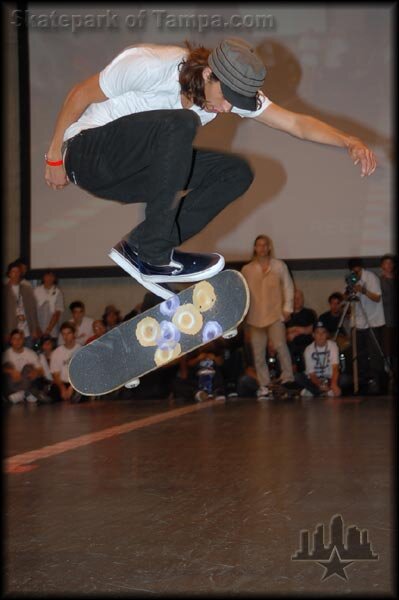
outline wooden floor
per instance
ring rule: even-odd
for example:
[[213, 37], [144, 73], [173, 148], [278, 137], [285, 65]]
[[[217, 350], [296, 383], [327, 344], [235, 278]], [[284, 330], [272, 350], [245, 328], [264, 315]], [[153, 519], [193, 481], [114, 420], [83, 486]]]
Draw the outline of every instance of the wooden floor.
[[[395, 399], [386, 397], [335, 399], [306, 398], [288, 401], [244, 399], [193, 404], [161, 400], [129, 401], [93, 400], [84, 404], [18, 405], [3, 408], [5, 439], [3, 533], [3, 592], [9, 596], [92, 594], [108, 596], [199, 595], [371, 595], [375, 597], [393, 592], [393, 463]], [[355, 560], [333, 574], [315, 560], [295, 561], [291, 558], [300, 548], [301, 530], [308, 530], [311, 534], [323, 523], [328, 544], [330, 521], [337, 514], [343, 518], [345, 530], [352, 525], [366, 531], [377, 560]]]

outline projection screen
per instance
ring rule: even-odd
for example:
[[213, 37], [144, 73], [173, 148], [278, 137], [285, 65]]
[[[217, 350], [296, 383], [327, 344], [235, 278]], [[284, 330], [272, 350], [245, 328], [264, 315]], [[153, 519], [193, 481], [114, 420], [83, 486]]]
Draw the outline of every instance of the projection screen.
[[24, 20], [28, 30], [30, 103], [30, 256], [32, 269], [52, 268], [107, 267], [114, 265], [107, 255], [110, 248], [144, 218], [144, 204], [124, 205], [94, 197], [71, 183], [63, 191], [54, 191], [45, 186], [43, 157], [48, 148], [57, 115], [68, 92], [74, 84], [101, 70], [125, 47], [138, 42], [183, 45], [185, 39], [210, 47], [224, 37], [240, 37], [252, 43], [266, 64], [267, 74], [263, 92], [275, 103], [294, 112], [309, 114], [362, 139], [372, 147], [378, 158], [378, 168], [372, 177], [362, 178], [345, 150], [303, 141], [254, 121], [234, 115], [219, 115], [212, 123], [200, 128], [195, 145], [246, 155], [257, 175], [249, 190], [220, 214], [199, 234], [184, 244], [182, 248], [197, 251], [219, 251], [229, 261], [248, 260], [255, 235], [265, 233], [271, 235], [279, 258], [314, 260], [354, 256], [373, 257], [393, 250], [394, 243], [391, 225], [393, 208], [391, 141], [392, 119], [392, 8], [385, 6], [309, 7], [256, 4], [181, 4], [168, 6], [152, 4], [34, 4], [14, 15], [16, 26]]

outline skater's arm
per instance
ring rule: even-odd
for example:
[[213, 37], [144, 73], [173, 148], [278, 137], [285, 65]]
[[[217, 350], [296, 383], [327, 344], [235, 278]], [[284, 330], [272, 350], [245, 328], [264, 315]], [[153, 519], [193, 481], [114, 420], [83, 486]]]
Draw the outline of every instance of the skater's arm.
[[[90, 104], [102, 102], [108, 99], [101, 89], [99, 82], [99, 74], [95, 74], [89, 78], [73, 87], [68, 94], [58, 115], [52, 139], [47, 152], [48, 159], [52, 161], [57, 161], [62, 159], [62, 154], [61, 150], [64, 134], [67, 128], [79, 118]], [[47, 185], [53, 189], [61, 189], [69, 183], [63, 165], [57, 166], [50, 166], [46, 164], [45, 173], [45, 178]]]
[[369, 175], [373, 173], [376, 167], [376, 159], [374, 154], [359, 138], [347, 134], [311, 116], [292, 112], [272, 103], [255, 120], [271, 127], [288, 133], [298, 138], [309, 141], [345, 148], [347, 149], [350, 156], [356, 166], [360, 161], [361, 167], [361, 176]]

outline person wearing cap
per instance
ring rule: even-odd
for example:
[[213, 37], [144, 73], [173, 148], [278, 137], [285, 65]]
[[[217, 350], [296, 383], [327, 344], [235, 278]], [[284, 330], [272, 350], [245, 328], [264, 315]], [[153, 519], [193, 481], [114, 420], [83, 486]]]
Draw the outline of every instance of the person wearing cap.
[[342, 392], [339, 382], [340, 375], [339, 368], [339, 350], [336, 342], [328, 338], [328, 332], [323, 322], [319, 321], [314, 324], [313, 333], [314, 341], [306, 347], [304, 352], [305, 372], [295, 374], [296, 381], [303, 387], [302, 395], [319, 396], [332, 396], [337, 397], [341, 396]]
[[360, 162], [362, 175], [371, 175], [376, 165], [374, 155], [362, 141], [309, 116], [296, 114], [275, 104], [261, 91], [266, 75], [266, 68], [252, 46], [244, 40], [229, 38], [221, 41], [213, 50], [188, 44], [184, 47], [149, 44], [136, 44], [122, 51], [100, 72], [73, 87], [62, 106], [45, 159], [45, 181], [53, 190], [61, 190], [70, 182], [101, 198], [126, 203], [145, 202], [146, 208], [145, 219], [110, 250], [109, 257], [149, 290], [165, 298], [171, 297], [171, 292], [160, 284], [171, 282], [193, 282], [213, 276], [224, 267], [224, 257], [216, 253], [185, 253], [177, 249], [181, 244], [198, 233], [228, 205], [245, 192], [252, 183], [254, 175], [246, 159], [242, 156], [193, 148], [193, 142], [199, 126], [205, 125], [222, 113], [234, 113], [307, 140], [346, 148], [355, 164]]

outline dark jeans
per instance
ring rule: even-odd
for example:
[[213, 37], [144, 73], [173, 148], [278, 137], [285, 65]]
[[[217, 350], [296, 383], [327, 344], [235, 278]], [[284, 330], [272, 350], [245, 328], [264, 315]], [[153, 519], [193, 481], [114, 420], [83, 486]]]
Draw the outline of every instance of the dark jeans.
[[127, 203], [146, 202], [145, 220], [136, 227], [125, 237], [129, 243], [136, 246], [142, 259], [153, 264], [169, 263], [171, 250], [199, 232], [227, 205], [246, 191], [252, 182], [253, 174], [247, 162], [241, 157], [193, 148], [193, 140], [200, 122], [199, 118], [193, 111], [181, 109], [142, 112], [122, 117], [103, 126], [83, 131], [68, 142], [65, 166], [70, 181], [101, 198]]

